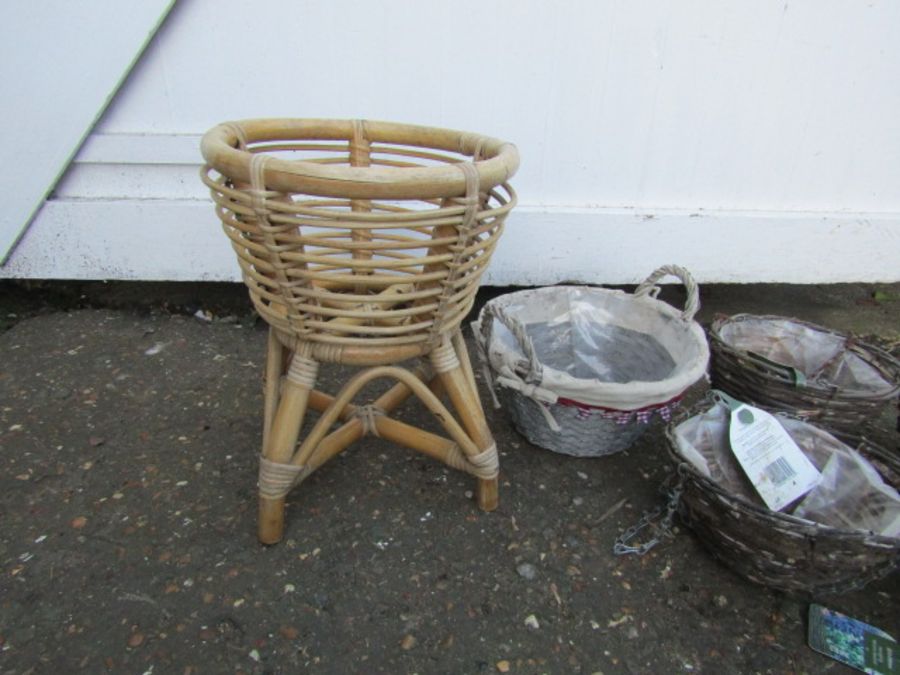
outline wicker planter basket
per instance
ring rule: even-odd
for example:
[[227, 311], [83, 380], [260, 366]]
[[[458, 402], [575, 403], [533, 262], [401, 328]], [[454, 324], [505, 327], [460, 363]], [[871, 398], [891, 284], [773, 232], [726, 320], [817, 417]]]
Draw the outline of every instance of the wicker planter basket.
[[[219, 124], [204, 135], [200, 147], [207, 164], [201, 171], [255, 307], [270, 328], [266, 365], [262, 447], [259, 474], [259, 540], [270, 545], [283, 536], [285, 503], [291, 489], [352, 444], [370, 435], [415, 450], [475, 477], [478, 506], [489, 512], [498, 506], [499, 456], [482, 408], [460, 325], [473, 305], [478, 288], [517, 196], [507, 181], [518, 168], [518, 152], [512, 144], [483, 135], [446, 129], [364, 120], [260, 119]], [[409, 399], [417, 399], [439, 424], [444, 436], [412, 425], [393, 415]], [[320, 365], [332, 363], [356, 369], [336, 392], [318, 375]], [[375, 380], [394, 383], [373, 401], [364, 390]], [[305, 435], [301, 433], [309, 413], [320, 413]]]
[[709, 331], [711, 350], [711, 374], [713, 386], [740, 400], [768, 409], [786, 411], [832, 429], [854, 432], [866, 421], [878, 415], [887, 403], [900, 394], [900, 363], [886, 352], [849, 336], [823, 327], [790, 318], [740, 314], [715, 320]]
[[[675, 430], [683, 422], [708, 410], [713, 402], [707, 399], [691, 408], [679, 411], [666, 429], [668, 455], [676, 465], [680, 488], [679, 514], [714, 557], [740, 575], [753, 582], [794, 594], [822, 594], [846, 592], [889, 574], [900, 566], [900, 538], [883, 536], [860, 530], [829, 527], [787, 514], [771, 511], [747, 497], [735, 494], [702, 473], [680, 452]], [[865, 441], [850, 443], [875, 467], [886, 483], [895, 488], [900, 487], [900, 460], [896, 455]], [[812, 430], [812, 425], [798, 420], [792, 434], [796, 440], [805, 428]]]
[[[686, 389], [705, 375], [709, 356], [704, 332], [692, 318], [699, 308], [698, 289], [688, 271], [670, 264], [655, 271], [633, 293], [592, 287], [558, 286], [507, 294], [487, 303], [473, 327], [488, 377], [516, 427], [533, 444], [559, 453], [582, 457], [601, 457], [627, 449], [647, 428], [657, 414], [667, 420]], [[656, 298], [656, 282], [670, 273], [684, 281], [688, 300], [683, 312]]]

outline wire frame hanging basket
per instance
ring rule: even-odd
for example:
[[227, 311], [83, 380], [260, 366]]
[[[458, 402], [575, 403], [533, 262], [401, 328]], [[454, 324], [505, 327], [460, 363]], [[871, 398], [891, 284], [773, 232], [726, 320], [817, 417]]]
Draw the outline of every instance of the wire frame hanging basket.
[[740, 314], [734, 316], [716, 318], [709, 330], [711, 350], [711, 375], [713, 386], [742, 401], [773, 410], [787, 411], [833, 429], [854, 432], [864, 423], [880, 414], [886, 405], [900, 394], [900, 363], [887, 352], [844, 333], [800, 320], [779, 316]]
[[[882, 535], [860, 529], [825, 525], [787, 513], [771, 511], [754, 498], [748, 481], [744, 489], [734, 490], [734, 477], [727, 481], [721, 468], [713, 465], [708, 476], [688, 459], [683, 440], [679, 440], [680, 426], [712, 413], [716, 404], [708, 397], [687, 409], [678, 410], [666, 430], [668, 454], [676, 469], [677, 512], [715, 558], [749, 581], [796, 595], [811, 595], [840, 593], [857, 589], [894, 571], [900, 566], [900, 538]], [[872, 465], [886, 484], [896, 489], [900, 486], [900, 457], [864, 439], [858, 438], [848, 444]], [[782, 413], [779, 417], [788, 432], [801, 447], [817, 443], [839, 447], [841, 442], [823, 430], [803, 420]], [[876, 503], [859, 503], [857, 509], [876, 513], [880, 506]], [[714, 434], [706, 433], [703, 443], [713, 443]]]

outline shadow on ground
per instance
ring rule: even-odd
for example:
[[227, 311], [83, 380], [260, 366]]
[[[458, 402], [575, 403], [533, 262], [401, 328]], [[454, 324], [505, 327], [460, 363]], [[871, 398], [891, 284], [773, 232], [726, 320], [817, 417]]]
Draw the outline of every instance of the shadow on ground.
[[[427, 459], [369, 437], [312, 476], [289, 497], [286, 540], [265, 548], [255, 542], [255, 456], [259, 449], [264, 328], [250, 316], [243, 291], [238, 286], [82, 285], [9, 285], [0, 306], [6, 326], [0, 345], [0, 672], [261, 673], [600, 673], [815, 673], [845, 669], [805, 647], [806, 600], [751, 585], [713, 561], [693, 534], [685, 530], [643, 558], [613, 556], [615, 536], [660, 502], [659, 486], [669, 472], [659, 426], [627, 452], [603, 459], [570, 459], [532, 447], [512, 430], [502, 410], [487, 411], [502, 454], [501, 508], [489, 515], [478, 511], [471, 500], [472, 480]], [[890, 348], [900, 339], [900, 301], [871, 299], [878, 288], [896, 297], [900, 287], [851, 285], [808, 287], [757, 285], [706, 287], [702, 319], [739, 311], [786, 314], [875, 337]], [[898, 574], [861, 590], [819, 601], [899, 635]], [[886, 415], [878, 432], [897, 448], [892, 418]], [[202, 323], [189, 314], [209, 308], [217, 320]], [[325, 368], [326, 388], [337, 386], [335, 370]], [[663, 297], [679, 302], [679, 291], [667, 288]]]

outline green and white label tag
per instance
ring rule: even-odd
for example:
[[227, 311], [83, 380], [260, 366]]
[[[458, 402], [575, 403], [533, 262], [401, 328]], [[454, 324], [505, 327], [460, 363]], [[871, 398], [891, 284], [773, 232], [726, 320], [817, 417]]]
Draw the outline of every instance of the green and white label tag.
[[869, 624], [816, 604], [811, 604], [809, 609], [808, 642], [812, 649], [865, 673], [872, 675], [900, 675], [900, 646], [889, 634]]
[[741, 466], [767, 507], [778, 512], [815, 487], [821, 475], [774, 416], [765, 411], [729, 398], [725, 401], [731, 410], [729, 437], [732, 450]]

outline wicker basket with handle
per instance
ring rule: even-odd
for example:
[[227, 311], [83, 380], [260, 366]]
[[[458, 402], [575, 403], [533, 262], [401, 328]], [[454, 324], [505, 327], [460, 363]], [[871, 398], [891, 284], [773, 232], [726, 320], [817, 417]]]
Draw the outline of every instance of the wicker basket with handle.
[[[600, 457], [626, 449], [648, 428], [650, 420], [656, 416], [667, 418], [687, 389], [705, 375], [709, 352], [702, 328], [692, 319], [699, 308], [699, 289], [688, 271], [676, 265], [665, 265], [656, 270], [630, 294], [622, 291], [590, 287], [558, 286], [517, 292], [498, 297], [486, 304], [473, 327], [488, 377], [492, 380], [517, 429], [534, 444], [559, 453], [582, 457]], [[586, 337], [583, 357], [596, 360], [601, 369], [614, 365], [617, 377], [601, 379], [598, 373], [586, 376], [568, 371], [574, 346], [566, 340], [536, 349], [534, 338], [545, 325], [572, 325], [582, 321]], [[682, 311], [656, 298], [658, 280], [672, 274], [684, 282], [688, 298]], [[653, 338], [669, 359], [663, 375], [644, 376], [646, 363], [654, 357], [648, 338]], [[609, 338], [605, 353], [595, 350], [591, 334], [595, 330]]]

